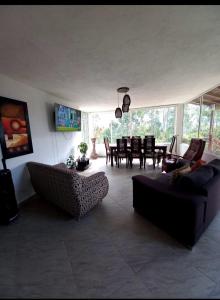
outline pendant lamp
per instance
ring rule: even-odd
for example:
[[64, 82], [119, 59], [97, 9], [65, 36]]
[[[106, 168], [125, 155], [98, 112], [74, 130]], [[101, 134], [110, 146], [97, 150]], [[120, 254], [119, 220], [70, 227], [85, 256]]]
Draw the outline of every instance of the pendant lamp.
[[126, 94], [123, 99], [123, 103], [124, 105], [128, 105], [129, 106], [131, 102], [130, 97], [130, 96]]
[[119, 106], [119, 94], [118, 97], [118, 106], [115, 111], [115, 117], [117, 118], [121, 118], [122, 116], [122, 111], [120, 107]]
[[[118, 106], [115, 111], [115, 117], [117, 118], [121, 118], [122, 116], [122, 112], [124, 113], [129, 111], [129, 107], [131, 102], [130, 96], [127, 94], [125, 94], [123, 98], [122, 110], [119, 106], [119, 94], [118, 97]], [[120, 93], [126, 93], [130, 90], [129, 89], [128, 87], [121, 87], [117, 89], [117, 92]]]
[[124, 113], [129, 111], [129, 105], [125, 105], [123, 102], [122, 109], [123, 114]]

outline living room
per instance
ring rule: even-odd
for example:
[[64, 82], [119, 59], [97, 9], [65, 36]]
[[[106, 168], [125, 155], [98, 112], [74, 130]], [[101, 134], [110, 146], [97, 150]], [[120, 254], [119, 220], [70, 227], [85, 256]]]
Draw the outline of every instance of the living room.
[[[140, 110], [175, 108], [175, 121], [168, 139], [156, 140], [169, 145], [172, 134], [177, 134], [176, 152], [183, 155], [189, 144], [189, 137], [209, 138], [210, 127], [219, 140], [219, 98], [217, 92], [220, 82], [219, 65], [219, 6], [209, 5], [202, 6], [156, 5], [71, 5], [38, 5], [3, 5], [0, 11], [1, 34], [0, 67], [1, 97], [27, 102], [33, 152], [8, 159], [4, 162], [12, 175], [19, 212], [18, 218], [8, 226], [1, 226], [1, 268], [0, 298], [7, 298], [95, 298], [116, 298], [219, 297], [219, 247], [220, 215], [216, 218], [192, 250], [187, 249], [167, 234], [134, 212], [132, 205], [132, 175], [161, 174], [161, 164], [154, 171], [150, 160], [145, 170], [137, 164], [127, 169], [123, 160], [119, 168], [106, 164], [104, 143], [100, 142], [104, 138], [102, 119], [93, 126], [88, 119], [111, 115], [111, 123], [123, 121], [115, 118], [115, 109], [123, 103], [117, 92], [118, 87], [128, 86], [131, 99], [129, 116]], [[82, 141], [88, 144], [87, 156], [91, 154], [94, 129], [98, 125], [102, 130], [97, 137], [96, 149], [99, 157], [92, 161], [88, 172], [105, 171], [109, 181], [109, 192], [100, 206], [78, 221], [73, 220], [57, 208], [36, 198], [27, 166], [30, 161], [51, 165], [65, 163], [73, 148], [76, 159], [79, 155], [78, 146]], [[82, 111], [82, 130], [75, 132], [59, 132], [55, 130], [54, 116], [55, 102]], [[207, 162], [219, 157], [219, 147], [211, 145], [207, 138], [203, 159]], [[111, 143], [117, 142], [113, 131]], [[29, 200], [33, 200], [32, 206], [28, 207]], [[198, 131], [200, 136], [191, 135]], [[146, 130], [146, 134], [153, 133]]]

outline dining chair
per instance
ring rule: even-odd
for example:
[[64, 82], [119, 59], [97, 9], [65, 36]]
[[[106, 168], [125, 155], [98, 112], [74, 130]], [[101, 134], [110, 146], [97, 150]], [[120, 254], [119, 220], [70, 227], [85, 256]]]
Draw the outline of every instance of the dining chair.
[[104, 142], [106, 153], [106, 163], [107, 165], [108, 161], [110, 162], [111, 155], [110, 150], [109, 141], [108, 137], [104, 137]]
[[153, 162], [153, 168], [155, 169], [156, 152], [155, 151], [155, 138], [152, 136], [148, 136], [143, 139], [143, 155], [144, 167], [145, 169], [146, 159], [148, 158], [152, 158]]
[[138, 158], [140, 162], [140, 168], [142, 167], [143, 161], [142, 151], [141, 150], [142, 142], [140, 138], [132, 138], [131, 141], [131, 149], [129, 153], [128, 152], [130, 167], [132, 168], [133, 159], [134, 159]]
[[122, 136], [122, 139], [127, 139], [127, 144], [131, 145], [130, 144], [131, 138], [130, 136]]
[[152, 137], [156, 137], [153, 135], [145, 135], [145, 138]]
[[[170, 158], [173, 153], [174, 144], [175, 144], [177, 137], [177, 135], [173, 135], [171, 139], [171, 141], [169, 149], [167, 153], [166, 154], [165, 158]], [[157, 164], [159, 165], [161, 161], [162, 156], [163, 158], [163, 153], [160, 149], [157, 153]]]
[[116, 140], [117, 144], [117, 148], [115, 152], [116, 163], [119, 169], [119, 164], [121, 163], [121, 159], [125, 158], [126, 160], [126, 168], [128, 165], [128, 154], [127, 143], [127, 139], [118, 139]]
[[132, 136], [132, 138], [141, 139], [141, 136]]

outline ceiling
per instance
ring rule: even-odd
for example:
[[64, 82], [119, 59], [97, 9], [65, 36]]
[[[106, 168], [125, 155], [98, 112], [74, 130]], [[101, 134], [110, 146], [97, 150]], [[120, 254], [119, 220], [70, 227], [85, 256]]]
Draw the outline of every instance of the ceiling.
[[54, 95], [71, 103], [76, 108], [86, 111], [108, 110], [117, 108], [117, 88], [128, 85], [131, 99], [131, 104], [130, 108], [171, 104], [189, 101], [218, 86], [220, 81], [220, 6], [216, 5], [17, 5], [1, 5], [0, 14], [0, 73]]

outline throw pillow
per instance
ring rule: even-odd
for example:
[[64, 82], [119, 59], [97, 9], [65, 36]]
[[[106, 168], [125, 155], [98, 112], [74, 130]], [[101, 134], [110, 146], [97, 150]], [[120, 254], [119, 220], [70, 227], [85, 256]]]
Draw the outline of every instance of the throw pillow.
[[201, 159], [199, 160], [198, 160], [191, 166], [191, 170], [192, 172], [196, 170], [200, 167], [206, 164], [206, 161], [205, 161]]
[[173, 171], [171, 179], [171, 183], [175, 183], [180, 177], [181, 176], [190, 172], [191, 172], [191, 167], [188, 165], [186, 165]]

